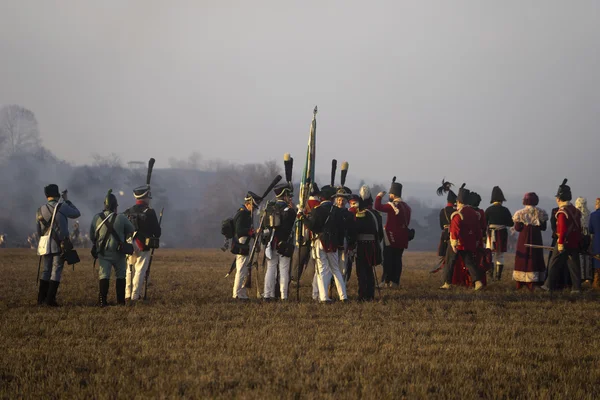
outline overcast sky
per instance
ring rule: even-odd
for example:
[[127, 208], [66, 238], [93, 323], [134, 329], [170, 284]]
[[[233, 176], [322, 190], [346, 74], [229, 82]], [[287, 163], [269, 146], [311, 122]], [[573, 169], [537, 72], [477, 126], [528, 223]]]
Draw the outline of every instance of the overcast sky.
[[19, 104], [32, 110], [38, 118], [44, 144], [60, 157], [78, 164], [89, 162], [91, 153], [117, 153], [126, 161], [156, 157], [158, 166], [167, 166], [169, 157], [186, 158], [191, 152], [241, 163], [281, 158], [284, 152], [292, 152], [300, 169], [314, 105], [318, 105], [318, 172], [326, 174], [332, 158], [350, 161], [350, 175], [386, 182], [395, 174], [400, 181], [439, 182], [442, 177], [479, 186], [499, 185], [508, 193], [536, 192], [552, 196], [563, 177], [569, 177], [574, 193], [600, 198], [599, 166], [600, 106], [600, 1], [511, 0], [433, 1], [141, 1], [55, 1], [3, 0], [0, 6], [0, 104]]

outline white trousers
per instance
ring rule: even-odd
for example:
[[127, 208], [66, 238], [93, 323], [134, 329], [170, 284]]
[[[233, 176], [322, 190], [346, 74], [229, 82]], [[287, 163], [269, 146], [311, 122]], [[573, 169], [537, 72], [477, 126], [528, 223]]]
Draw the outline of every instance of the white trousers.
[[331, 253], [327, 253], [322, 249], [321, 245], [312, 251], [315, 253], [316, 268], [318, 272], [318, 277], [319, 300], [322, 301], [329, 301], [328, 289], [332, 276], [335, 282], [340, 300], [346, 300], [347, 298], [346, 287], [344, 279], [339, 266], [338, 256], [337, 252]]
[[493, 252], [493, 256], [495, 264], [498, 265], [504, 265], [504, 253], [498, 252]]
[[288, 291], [290, 275], [290, 267], [291, 259], [288, 257], [284, 257], [276, 252], [272, 252], [271, 259], [268, 259], [264, 288], [264, 298], [275, 298], [275, 291], [277, 276], [277, 270], [279, 266], [281, 300], [282, 299], [288, 299]]
[[150, 251], [141, 251], [128, 256], [127, 257], [126, 289], [125, 297], [134, 300], [139, 300], [143, 294], [144, 280], [150, 259]]
[[248, 256], [240, 255], [236, 255], [236, 273], [233, 288], [233, 298], [248, 299], [247, 289], [243, 287], [243, 285], [248, 274], [249, 268], [247, 264]]

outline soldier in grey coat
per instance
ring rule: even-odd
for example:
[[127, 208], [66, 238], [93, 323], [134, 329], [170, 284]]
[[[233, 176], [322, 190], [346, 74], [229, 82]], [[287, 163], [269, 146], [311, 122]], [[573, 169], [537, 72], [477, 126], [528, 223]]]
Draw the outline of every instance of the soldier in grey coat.
[[134, 232], [134, 226], [124, 214], [117, 214], [118, 201], [110, 189], [104, 201], [104, 211], [94, 216], [91, 223], [89, 235], [94, 242], [99, 263], [99, 306], [102, 307], [108, 305], [107, 298], [112, 267], [115, 269], [116, 281], [116, 296], [118, 305], [125, 305], [125, 293], [127, 268], [126, 255], [119, 250], [120, 245], [126, 241], [126, 237]]
[[[61, 276], [65, 260], [62, 256], [61, 244], [64, 240], [69, 238], [68, 219], [75, 219], [80, 217], [80, 212], [72, 202], [68, 200], [66, 190], [62, 196], [63, 201], [59, 202], [61, 196], [57, 185], [52, 184], [45, 187], [44, 191], [48, 202], [37, 210], [37, 229], [38, 237], [46, 235], [51, 228], [50, 254], [43, 255], [41, 260], [44, 268], [42, 278], [39, 283], [38, 304], [46, 304], [50, 306], [58, 306], [56, 299], [57, 291], [61, 280]], [[50, 225], [56, 207], [56, 211], [52, 228]]]

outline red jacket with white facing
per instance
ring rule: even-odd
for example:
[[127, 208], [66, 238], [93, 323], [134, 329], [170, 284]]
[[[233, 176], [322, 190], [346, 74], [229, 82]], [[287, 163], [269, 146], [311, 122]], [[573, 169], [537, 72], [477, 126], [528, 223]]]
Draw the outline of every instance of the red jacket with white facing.
[[564, 248], [570, 250], [579, 249], [579, 243], [581, 236], [581, 229], [580, 225], [581, 217], [581, 213], [574, 205], [570, 204], [561, 207], [556, 214], [557, 225], [556, 232], [558, 237], [557, 244], [564, 245]]
[[409, 241], [408, 238], [408, 233], [411, 216], [411, 208], [404, 202], [400, 200], [396, 200], [390, 203], [382, 204], [381, 196], [376, 196], [374, 204], [374, 209], [381, 212], [385, 212], [387, 216], [385, 227], [385, 245], [395, 248], [407, 249]]
[[470, 206], [464, 205], [462, 209], [453, 213], [451, 217], [450, 232], [450, 240], [452, 245], [456, 247], [457, 250], [476, 252], [479, 243], [482, 239], [481, 233], [480, 214]]

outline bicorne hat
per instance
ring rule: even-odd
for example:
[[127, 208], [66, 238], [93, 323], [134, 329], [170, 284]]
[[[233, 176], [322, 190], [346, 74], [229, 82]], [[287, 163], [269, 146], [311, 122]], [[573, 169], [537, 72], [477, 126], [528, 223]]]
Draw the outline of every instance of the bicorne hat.
[[505, 202], [506, 200], [504, 196], [502, 191], [499, 186], [494, 186], [492, 190], [491, 198], [490, 203], [501, 202]]

